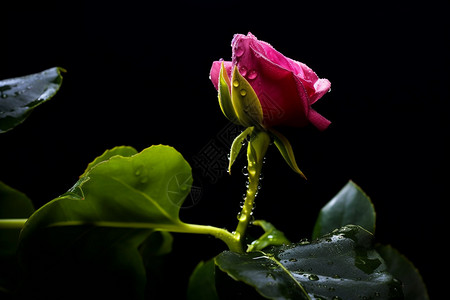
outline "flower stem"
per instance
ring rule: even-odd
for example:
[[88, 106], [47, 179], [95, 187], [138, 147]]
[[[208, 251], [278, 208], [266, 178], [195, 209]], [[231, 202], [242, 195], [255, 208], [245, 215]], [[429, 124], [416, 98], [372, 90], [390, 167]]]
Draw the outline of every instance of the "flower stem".
[[247, 150], [248, 170], [248, 184], [243, 206], [238, 218], [239, 221], [234, 234], [241, 244], [242, 245], [245, 238], [246, 231], [251, 219], [255, 198], [257, 194], [261, 171], [265, 154], [270, 143], [270, 137], [267, 132], [264, 131], [254, 130], [250, 139]]

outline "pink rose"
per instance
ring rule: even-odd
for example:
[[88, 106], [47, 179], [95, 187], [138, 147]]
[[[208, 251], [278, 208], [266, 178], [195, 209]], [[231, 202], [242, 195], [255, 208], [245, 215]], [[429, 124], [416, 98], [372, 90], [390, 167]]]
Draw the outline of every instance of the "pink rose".
[[[269, 44], [259, 40], [249, 32], [248, 35], [236, 34], [232, 41], [232, 61], [223, 61], [224, 68], [229, 78], [232, 78], [235, 65], [241, 75], [246, 79], [253, 89], [259, 101], [262, 110], [263, 120], [261, 125], [266, 128], [281, 125], [297, 127], [305, 126], [310, 122], [320, 130], [326, 129], [330, 122], [310, 107], [325, 94], [330, 90], [330, 82], [326, 79], [320, 79], [309, 67], [302, 63], [286, 57], [277, 51]], [[219, 78], [222, 61], [215, 60], [210, 71], [210, 77], [216, 89], [219, 89]]]

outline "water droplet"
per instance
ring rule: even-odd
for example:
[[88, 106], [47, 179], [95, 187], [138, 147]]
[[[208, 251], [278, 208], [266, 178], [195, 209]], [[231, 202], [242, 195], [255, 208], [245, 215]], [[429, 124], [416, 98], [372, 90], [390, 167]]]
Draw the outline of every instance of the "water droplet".
[[248, 176], [248, 173], [247, 168], [245, 165], [242, 169], [242, 173], [244, 176]]
[[238, 45], [235, 49], [235, 53], [236, 57], [240, 57], [244, 54], [245, 50], [243, 47], [239, 46]]
[[275, 280], [275, 276], [271, 273], [267, 273], [266, 276], [266, 278], [269, 278]]
[[318, 276], [314, 274], [310, 274], [308, 277], [309, 280], [314, 281], [320, 280], [319, 279], [319, 277]]
[[247, 78], [251, 80], [255, 79], [258, 75], [258, 73], [254, 70], [250, 70], [248, 73], [248, 74]]
[[299, 245], [306, 245], [310, 244], [310, 241], [308, 239], [304, 238], [305, 239], [301, 239], [299, 242]]
[[239, 68], [239, 71], [242, 76], [246, 76], [247, 74], [247, 68], [244, 66], [243, 66]]
[[149, 177], [145, 176], [140, 179], [140, 183], [144, 184], [144, 183], [148, 182], [148, 178]]
[[7, 94], [3, 94], [2, 92], [1, 97], [2, 98], [4, 99], [8, 97], [8, 95]]
[[288, 260], [291, 262], [297, 262], [297, 259], [296, 258], [292, 258]]
[[236, 87], [238, 87], [240, 85], [239, 81], [235, 79], [233, 82], [233, 86]]
[[240, 95], [243, 97], [246, 96], [247, 92], [245, 89], [241, 89], [240, 91]]

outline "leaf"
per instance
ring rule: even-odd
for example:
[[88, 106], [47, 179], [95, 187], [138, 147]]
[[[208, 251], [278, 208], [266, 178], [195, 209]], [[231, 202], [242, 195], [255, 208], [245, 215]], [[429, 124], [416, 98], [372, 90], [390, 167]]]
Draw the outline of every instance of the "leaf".
[[428, 300], [429, 296], [427, 290], [427, 289], [419, 272], [412, 263], [411, 261], [410, 261], [396, 249], [389, 245], [378, 245], [376, 248], [387, 265], [388, 271], [401, 281], [403, 288], [405, 299], [412, 300]]
[[219, 75], [218, 90], [218, 94], [219, 104], [222, 111], [225, 116], [232, 122], [238, 125], [241, 125], [234, 109], [231, 98], [230, 91], [230, 81], [224, 66], [224, 64], [222, 61]]
[[288, 165], [297, 173], [301, 175], [305, 180], [307, 178], [306, 177], [297, 165], [292, 147], [290, 143], [287, 138], [277, 131], [273, 129], [269, 129], [271, 134], [274, 139], [274, 143], [278, 149]]
[[12, 129], [26, 119], [34, 108], [52, 98], [59, 89], [62, 83], [62, 79], [61, 72], [66, 71], [61, 68], [55, 67], [45, 71], [27, 76], [4, 80], [0, 81], [0, 133], [6, 132]]
[[248, 244], [247, 252], [251, 252], [261, 250], [269, 246], [279, 246], [285, 244], [290, 244], [290, 241], [285, 237], [284, 233], [277, 229], [270, 223], [266, 221], [262, 220], [256, 220], [251, 224], [262, 227], [265, 233], [262, 236], [255, 240], [249, 245]]
[[[95, 165], [77, 183], [70, 193], [51, 201], [33, 214], [23, 229], [19, 249], [19, 256], [29, 279], [28, 293], [51, 293], [55, 295], [65, 289], [72, 289], [77, 286], [77, 295], [81, 296], [83, 292], [96, 293], [104, 299], [105, 288], [109, 295], [122, 295], [127, 299], [143, 299], [145, 289], [145, 270], [138, 247], [156, 230], [169, 228], [176, 231], [184, 228], [185, 224], [178, 217], [179, 209], [189, 192], [192, 181], [191, 168], [181, 155], [171, 147], [163, 146], [152, 146], [137, 154], [127, 157], [116, 155]], [[55, 282], [59, 283], [58, 288], [53, 287], [41, 288], [42, 282]], [[35, 277], [42, 278], [37, 283], [33, 281]], [[83, 277], [83, 284], [77, 284]]]
[[231, 99], [234, 109], [240, 123], [245, 127], [250, 127], [255, 126], [262, 129], [263, 113], [261, 105], [257, 96], [255, 92], [248, 81], [240, 74], [236, 66], [235, 65], [233, 72], [231, 86]]
[[189, 282], [187, 293], [187, 300], [218, 300], [219, 298], [216, 291], [215, 282], [215, 265], [214, 260], [210, 260], [206, 262], [200, 262], [195, 269], [190, 277]]
[[242, 254], [226, 251], [218, 255], [215, 259], [216, 265], [234, 279], [252, 286], [263, 296], [269, 299], [387, 299], [403, 299], [401, 284], [388, 273], [382, 258], [372, 247], [373, 235], [359, 226], [349, 225], [312, 242], [302, 242], [285, 246], [274, 247], [266, 251], [261, 251]]
[[358, 225], [373, 233], [375, 232], [375, 224], [376, 216], [374, 207], [369, 197], [363, 192], [361, 188], [351, 181], [349, 181], [339, 193], [321, 209], [313, 231], [313, 238], [317, 238], [336, 229], [349, 224]]
[[232, 144], [230, 152], [229, 160], [228, 173], [231, 174], [231, 168], [239, 153], [242, 147], [243, 142], [247, 137], [247, 136], [251, 134], [254, 128], [255, 127], [248, 127], [240, 134], [235, 138]]
[[93, 167], [102, 162], [109, 160], [111, 157], [116, 156], [129, 157], [138, 153], [133, 147], [127, 146], [119, 146], [112, 149], [106, 150], [102, 155], [98, 157], [92, 162], [88, 164], [88, 166], [85, 171], [80, 177], [84, 177]]
[[[12, 290], [19, 280], [19, 270], [16, 259], [16, 254], [18, 243], [20, 229], [16, 228], [6, 228], [2, 227], [0, 230], [0, 297], [4, 291]], [[21, 219], [28, 218], [33, 213], [34, 209], [31, 200], [24, 194], [12, 188], [0, 181], [0, 221], [7, 219]]]

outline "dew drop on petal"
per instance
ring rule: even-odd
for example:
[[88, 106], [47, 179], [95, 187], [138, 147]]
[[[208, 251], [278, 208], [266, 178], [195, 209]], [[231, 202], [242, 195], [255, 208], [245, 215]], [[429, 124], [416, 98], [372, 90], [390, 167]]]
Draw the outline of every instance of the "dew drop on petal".
[[244, 53], [245, 51], [243, 47], [239, 46], [238, 45], [235, 49], [235, 53], [236, 57], [241, 57]]
[[252, 80], [256, 78], [258, 75], [258, 73], [254, 70], [250, 70], [248, 73], [248, 79]]
[[235, 79], [233, 82], [233, 86], [235, 87], [239, 87], [240, 84], [238, 80]]
[[243, 66], [239, 68], [239, 71], [242, 76], [246, 76], [247, 74], [247, 68], [244, 66]]
[[247, 92], [245, 89], [241, 89], [240, 91], [240, 95], [243, 97], [246, 96]]

